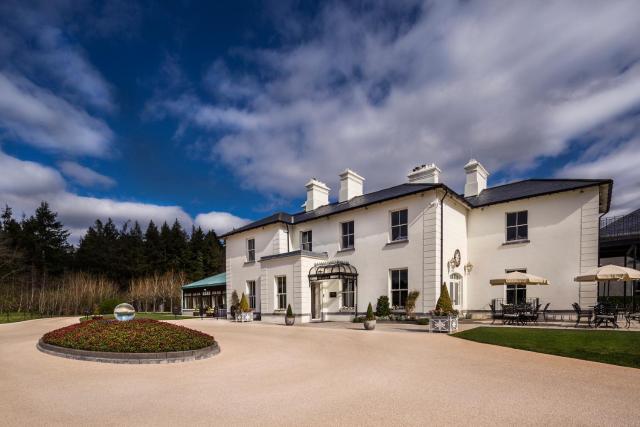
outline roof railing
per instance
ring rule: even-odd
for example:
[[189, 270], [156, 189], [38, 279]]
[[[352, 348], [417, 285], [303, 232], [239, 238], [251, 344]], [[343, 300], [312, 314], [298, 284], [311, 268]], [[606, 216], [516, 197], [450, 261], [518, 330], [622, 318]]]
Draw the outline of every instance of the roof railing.
[[640, 214], [633, 213], [635, 214], [620, 216], [605, 217], [600, 219], [600, 238], [606, 238], [627, 237], [636, 235], [640, 235]]

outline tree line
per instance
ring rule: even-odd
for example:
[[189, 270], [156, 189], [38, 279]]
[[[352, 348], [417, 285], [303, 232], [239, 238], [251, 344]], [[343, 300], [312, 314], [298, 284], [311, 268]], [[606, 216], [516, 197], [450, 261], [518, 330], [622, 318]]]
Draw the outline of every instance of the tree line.
[[[98, 304], [106, 298], [117, 298], [137, 303], [139, 307], [161, 309], [179, 304], [179, 289], [182, 284], [224, 271], [224, 248], [214, 230], [205, 231], [194, 225], [188, 233], [176, 218], [172, 226], [165, 222], [158, 227], [152, 220], [144, 228], [137, 222], [127, 221], [119, 227], [110, 219], [98, 220], [89, 228], [76, 247], [69, 242], [70, 233], [47, 202], [42, 202], [32, 216], [15, 219], [11, 207], [5, 206], [0, 217], [0, 311], [17, 311], [24, 310], [65, 314], [77, 313], [87, 308], [82, 306]], [[75, 307], [70, 305], [69, 301], [76, 301]]]

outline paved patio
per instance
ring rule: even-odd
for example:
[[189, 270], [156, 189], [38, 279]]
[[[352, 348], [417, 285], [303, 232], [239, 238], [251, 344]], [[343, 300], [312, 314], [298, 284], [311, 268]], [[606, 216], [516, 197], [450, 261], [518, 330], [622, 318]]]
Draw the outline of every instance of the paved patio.
[[637, 397], [640, 392], [640, 370], [485, 345], [442, 335], [429, 335], [421, 328], [405, 328], [398, 334], [398, 325], [385, 325], [372, 333], [338, 324], [288, 327], [258, 323], [237, 324], [213, 320], [185, 320], [178, 323], [213, 334], [221, 345], [222, 353], [210, 359], [186, 363], [159, 365], [118, 365], [68, 360], [40, 353], [35, 347], [36, 340], [46, 331], [74, 323], [77, 318], [34, 320], [0, 326], [0, 410], [3, 425], [121, 425], [125, 424], [186, 425], [297, 425], [388, 424], [395, 425], [462, 424], [487, 425], [501, 424], [628, 425], [638, 423]]

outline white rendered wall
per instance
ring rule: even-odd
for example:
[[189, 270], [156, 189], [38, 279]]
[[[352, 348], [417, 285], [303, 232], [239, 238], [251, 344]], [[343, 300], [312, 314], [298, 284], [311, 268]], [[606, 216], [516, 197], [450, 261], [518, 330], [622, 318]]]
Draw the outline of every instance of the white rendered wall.
[[[468, 218], [468, 237], [469, 259], [474, 267], [466, 282], [468, 310], [488, 310], [490, 299], [506, 297], [505, 286], [490, 286], [489, 280], [503, 274], [506, 269], [526, 268], [527, 272], [547, 278], [551, 284], [547, 286], [528, 286], [527, 297], [539, 297], [542, 302], [551, 302], [550, 310], [571, 310], [571, 304], [576, 301], [586, 306], [594, 302], [595, 284], [584, 284], [581, 298], [580, 286], [572, 280], [577, 274], [597, 266], [598, 186], [584, 189], [493, 205], [471, 211]], [[505, 245], [506, 212], [528, 210], [529, 243]]]

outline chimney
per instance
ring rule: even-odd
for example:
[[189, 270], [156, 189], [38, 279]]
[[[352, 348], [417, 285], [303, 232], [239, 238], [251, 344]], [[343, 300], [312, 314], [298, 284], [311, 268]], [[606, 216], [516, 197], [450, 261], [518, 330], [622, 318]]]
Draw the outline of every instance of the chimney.
[[363, 195], [363, 184], [365, 180], [364, 178], [355, 172], [349, 169], [347, 169], [339, 175], [340, 179], [339, 202], [348, 201], [354, 197]]
[[407, 176], [409, 183], [424, 183], [435, 184], [440, 182], [439, 177], [441, 170], [433, 163], [428, 165], [424, 164], [420, 166], [415, 167]]
[[329, 187], [326, 186], [326, 184], [313, 178], [306, 184], [307, 194], [307, 199], [305, 203], [305, 211], [310, 211], [315, 209], [321, 206], [329, 204]]
[[466, 174], [466, 182], [464, 190], [464, 197], [470, 197], [479, 195], [484, 190], [487, 188], [487, 179], [489, 174], [485, 168], [475, 159], [471, 159], [464, 167]]

